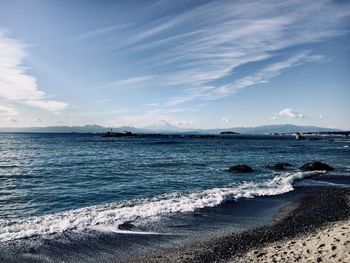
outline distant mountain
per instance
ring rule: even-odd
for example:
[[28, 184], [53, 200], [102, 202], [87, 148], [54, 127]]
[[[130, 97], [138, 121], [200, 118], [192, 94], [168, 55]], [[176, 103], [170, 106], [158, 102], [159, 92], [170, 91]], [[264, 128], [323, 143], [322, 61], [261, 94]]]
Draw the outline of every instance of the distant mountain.
[[177, 132], [182, 131], [181, 128], [177, 127], [178, 126], [173, 125], [168, 122], [164, 120], [159, 120], [161, 121], [158, 121], [149, 126], [144, 127], [143, 129], [146, 130], [154, 132]]
[[[109, 128], [97, 125], [86, 125], [84, 126], [57, 126], [39, 127], [17, 128], [0, 128], [0, 132], [17, 132], [48, 133], [104, 133], [110, 130], [112, 128]], [[113, 128], [112, 127], [113, 131], [119, 132], [130, 131], [134, 133], [144, 133], [147, 131], [140, 129], [136, 128], [127, 126], [123, 126], [121, 127]]]
[[[230, 131], [243, 134], [255, 134], [278, 133], [293, 133], [298, 131], [303, 133], [310, 132], [329, 132], [342, 131], [338, 129], [325, 128], [313, 126], [300, 126], [288, 124], [280, 125], [268, 125], [253, 127], [241, 127], [217, 129], [182, 129], [165, 121], [160, 121], [143, 128], [138, 128], [127, 126], [113, 128], [113, 131], [119, 132], [128, 131], [135, 133], [181, 133], [189, 133], [212, 134], [218, 134], [221, 132], [225, 132]], [[97, 125], [87, 125], [83, 126], [58, 126], [40, 127], [18, 128], [0, 128], [0, 132], [27, 132], [50, 133], [104, 133], [110, 130], [110, 128]]]

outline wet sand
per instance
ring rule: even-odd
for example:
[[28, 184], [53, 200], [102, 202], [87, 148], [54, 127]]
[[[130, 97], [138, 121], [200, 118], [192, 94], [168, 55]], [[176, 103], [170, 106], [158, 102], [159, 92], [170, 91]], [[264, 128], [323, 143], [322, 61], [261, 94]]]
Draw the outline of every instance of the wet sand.
[[304, 193], [299, 200], [283, 208], [272, 223], [268, 225], [236, 234], [231, 234], [194, 244], [187, 247], [175, 249], [152, 255], [133, 259], [127, 262], [299, 262], [334, 262], [345, 262], [344, 255], [349, 255], [349, 235], [350, 201], [350, 188], [310, 188], [303, 189]]

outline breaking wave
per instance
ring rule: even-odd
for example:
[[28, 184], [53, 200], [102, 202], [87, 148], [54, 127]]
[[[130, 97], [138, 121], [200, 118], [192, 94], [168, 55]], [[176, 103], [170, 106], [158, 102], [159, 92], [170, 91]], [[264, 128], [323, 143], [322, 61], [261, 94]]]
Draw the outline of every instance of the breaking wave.
[[297, 172], [295, 173], [285, 173], [278, 175], [271, 179], [260, 182], [245, 182], [228, 187], [222, 188], [214, 188], [198, 192], [187, 194], [172, 193], [148, 199], [136, 200], [112, 203], [72, 210], [60, 213], [26, 218], [13, 220], [4, 219], [0, 220], [0, 242], [42, 235], [60, 233], [69, 230], [74, 230], [81, 231], [85, 229], [104, 227], [113, 228], [117, 229], [120, 224], [138, 219], [148, 219], [175, 213], [191, 212], [197, 209], [208, 207], [214, 207], [219, 205], [226, 201], [235, 200], [242, 198], [252, 198], [258, 196], [271, 196], [285, 193], [293, 190], [293, 181], [315, 174], [315, 172]]

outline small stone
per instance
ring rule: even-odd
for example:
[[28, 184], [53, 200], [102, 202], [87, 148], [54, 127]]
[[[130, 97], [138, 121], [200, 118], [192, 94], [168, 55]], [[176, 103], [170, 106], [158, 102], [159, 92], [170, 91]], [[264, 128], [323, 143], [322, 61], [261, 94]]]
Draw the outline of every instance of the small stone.
[[262, 252], [258, 254], [257, 257], [258, 258], [263, 256], [267, 253]]

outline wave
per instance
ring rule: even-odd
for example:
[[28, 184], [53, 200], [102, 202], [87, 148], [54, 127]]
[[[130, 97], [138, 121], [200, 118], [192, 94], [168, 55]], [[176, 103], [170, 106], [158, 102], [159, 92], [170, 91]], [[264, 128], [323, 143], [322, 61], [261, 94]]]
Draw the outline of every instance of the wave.
[[20, 166], [14, 165], [0, 165], [0, 168], [16, 168]]
[[70, 230], [76, 230], [81, 231], [94, 228], [115, 229], [116, 232], [119, 224], [138, 219], [148, 219], [175, 213], [184, 213], [207, 207], [214, 207], [219, 205], [226, 201], [235, 200], [242, 198], [253, 198], [257, 196], [268, 196], [282, 194], [293, 190], [293, 182], [303, 178], [320, 172], [297, 172], [295, 173], [285, 173], [277, 175], [273, 178], [260, 182], [245, 182], [228, 187], [220, 188], [214, 188], [198, 192], [187, 194], [172, 193], [148, 199], [136, 200], [93, 206], [60, 213], [26, 218], [13, 220], [4, 219], [0, 220], [0, 241], [7, 241], [49, 234], [54, 234], [64, 232]]

